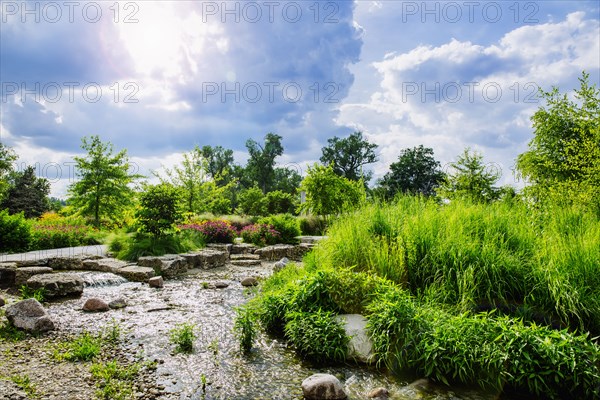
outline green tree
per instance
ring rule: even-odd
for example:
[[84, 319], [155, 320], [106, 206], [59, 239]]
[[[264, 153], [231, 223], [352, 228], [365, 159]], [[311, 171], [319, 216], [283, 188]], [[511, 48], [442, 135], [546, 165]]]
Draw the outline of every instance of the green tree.
[[232, 172], [234, 160], [233, 154], [233, 150], [225, 149], [221, 146], [212, 147], [207, 145], [202, 147], [201, 152], [202, 157], [206, 160], [206, 170], [208, 174], [219, 186], [223, 186], [230, 182], [232, 178]]
[[116, 154], [113, 154], [113, 145], [109, 143], [103, 143], [98, 136], [82, 137], [82, 149], [88, 153], [85, 157], [75, 157], [77, 174], [80, 179], [69, 186], [70, 203], [80, 215], [91, 217], [94, 225], [99, 225], [102, 218], [114, 221], [118, 219], [123, 210], [133, 202], [134, 193], [129, 185], [142, 176], [128, 172], [130, 167], [126, 150], [122, 150]]
[[529, 149], [517, 158], [517, 170], [529, 183], [524, 192], [537, 200], [559, 201], [574, 204], [579, 204], [595, 210], [600, 216], [600, 88], [589, 83], [589, 74], [584, 72], [580, 80], [580, 88], [575, 90], [575, 100], [570, 99], [566, 94], [561, 94], [556, 86], [549, 92], [540, 89], [540, 95], [546, 102], [546, 107], [541, 106], [532, 117], [534, 136], [529, 145]]
[[135, 213], [141, 226], [141, 231], [156, 236], [161, 236], [168, 232], [181, 217], [180, 206], [180, 191], [172, 185], [167, 183], [162, 183], [158, 185], [147, 186], [140, 196], [140, 209]]
[[403, 149], [399, 157], [398, 161], [390, 165], [390, 172], [386, 173], [379, 183], [387, 198], [392, 198], [398, 193], [421, 194], [427, 196], [434, 195], [436, 189], [444, 178], [444, 174], [441, 169], [441, 164], [434, 159], [433, 149], [420, 146], [411, 148]]
[[274, 169], [274, 173], [273, 184], [271, 188], [272, 191], [281, 191], [290, 194], [296, 194], [302, 180], [301, 176], [298, 172], [293, 169], [284, 167], [278, 167]]
[[362, 179], [367, 182], [372, 178], [372, 172], [362, 170], [365, 165], [378, 161], [375, 152], [378, 146], [369, 142], [362, 137], [362, 132], [355, 132], [348, 137], [342, 139], [335, 137], [328, 139], [328, 145], [322, 148], [322, 154], [320, 161], [325, 165], [331, 164], [335, 173], [340, 176], [355, 181]]
[[326, 166], [316, 164], [312, 167], [308, 167], [307, 175], [302, 182], [300, 189], [306, 193], [305, 202], [300, 205], [300, 211], [307, 212], [322, 216], [336, 215], [348, 209], [355, 208], [365, 200], [366, 194], [363, 181], [353, 181], [337, 175], [330, 164]]
[[26, 218], [36, 218], [49, 209], [49, 204], [48, 195], [50, 192], [50, 185], [47, 179], [43, 178], [39, 178], [35, 176], [35, 168], [31, 166], [27, 166], [23, 172], [14, 172], [11, 180], [12, 182], [0, 207], [8, 209], [11, 214], [23, 212]]
[[269, 192], [266, 196], [267, 210], [268, 214], [277, 214], [294, 213], [296, 209], [296, 203], [293, 196], [289, 193], [284, 192], [279, 190]]
[[265, 137], [263, 146], [250, 138], [246, 143], [249, 155], [249, 159], [246, 168], [249, 177], [257, 184], [264, 194], [271, 190], [275, 175], [275, 158], [283, 154], [283, 147], [281, 143], [282, 137], [272, 133], [268, 133]]
[[239, 196], [238, 213], [245, 215], [260, 216], [266, 215], [267, 211], [267, 200], [262, 191], [262, 190], [257, 187], [242, 190]]
[[7, 146], [0, 142], [0, 201], [2, 201], [5, 192], [8, 188], [9, 184], [9, 177], [14, 168], [14, 163], [18, 158], [16, 154], [13, 149]]
[[453, 170], [441, 184], [438, 193], [441, 197], [445, 197], [449, 199], [462, 198], [467, 198], [475, 202], [489, 202], [498, 198], [499, 193], [497, 188], [493, 186], [500, 178], [500, 172], [494, 168], [489, 168], [483, 161], [483, 155], [476, 151], [471, 152], [470, 148], [466, 148], [458, 158], [456, 162], [450, 164]]
[[165, 177], [158, 176], [162, 183], [169, 183], [181, 190], [185, 211], [190, 212], [199, 212], [201, 208], [200, 202], [202, 201], [202, 185], [207, 181], [206, 170], [206, 160], [202, 155], [202, 151], [196, 146], [192, 151], [183, 154], [183, 159], [180, 166], [176, 166], [171, 169], [165, 169]]

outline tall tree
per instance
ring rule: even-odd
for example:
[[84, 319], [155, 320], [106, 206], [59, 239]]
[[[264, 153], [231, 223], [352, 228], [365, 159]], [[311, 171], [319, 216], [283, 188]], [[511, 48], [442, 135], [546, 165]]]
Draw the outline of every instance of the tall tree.
[[272, 191], [281, 191], [290, 194], [296, 194], [302, 180], [301, 175], [295, 170], [290, 168], [282, 167], [278, 167], [274, 169], [273, 185], [271, 186]]
[[420, 145], [419, 147], [407, 148], [402, 150], [397, 162], [390, 164], [390, 172], [386, 173], [379, 183], [388, 198], [394, 197], [398, 192], [414, 194], [421, 194], [427, 196], [435, 194], [435, 190], [443, 179], [444, 175], [441, 169], [441, 164], [435, 160], [433, 150]]
[[199, 211], [202, 198], [201, 194], [202, 190], [202, 186], [207, 180], [206, 168], [207, 164], [206, 160], [202, 155], [202, 150], [196, 146], [192, 151], [183, 154], [183, 159], [180, 166], [174, 166], [173, 169], [165, 169], [166, 177], [158, 176], [162, 183], [169, 183], [181, 190], [185, 211], [190, 212]]
[[12, 148], [6, 146], [0, 141], [0, 201], [2, 200], [6, 190], [8, 189], [9, 183], [9, 177], [14, 168], [13, 164], [16, 160], [17, 156]]
[[230, 182], [232, 178], [233, 165], [234, 159], [233, 154], [233, 150], [229, 149], [225, 149], [221, 146], [217, 146], [213, 147], [206, 145], [202, 147], [201, 152], [202, 157], [206, 160], [206, 170], [208, 174], [219, 186], [223, 186]]
[[35, 168], [31, 166], [27, 166], [23, 172], [17, 172], [13, 173], [12, 183], [7, 191], [6, 196], [1, 205], [0, 208], [7, 208], [12, 215], [23, 211], [26, 218], [36, 218], [49, 209], [49, 204], [48, 195], [50, 191], [50, 184], [47, 179], [35, 177]]
[[70, 202], [80, 215], [91, 217], [93, 224], [98, 225], [103, 217], [113, 221], [118, 219], [125, 207], [131, 204], [134, 194], [128, 185], [142, 176], [129, 173], [130, 166], [126, 150], [122, 150], [116, 154], [113, 154], [113, 145], [109, 143], [103, 143], [97, 135], [82, 138], [82, 149], [88, 153], [85, 157], [75, 157], [77, 174], [80, 179], [69, 187]]
[[281, 143], [282, 137], [273, 133], [268, 133], [265, 137], [263, 146], [251, 139], [247, 140], [246, 146], [250, 155], [246, 168], [248, 174], [251, 179], [255, 181], [264, 194], [271, 190], [275, 175], [275, 158], [283, 154], [283, 147]]
[[530, 182], [525, 191], [538, 200], [545, 199], [580, 204], [596, 210], [600, 216], [600, 88], [589, 83], [589, 74], [584, 72], [579, 80], [580, 88], [575, 90], [575, 100], [571, 100], [566, 94], [561, 94], [556, 86], [549, 93], [540, 89], [540, 96], [546, 100], [546, 107], [540, 107], [532, 117], [534, 132], [534, 136], [529, 145], [529, 149], [517, 157], [517, 171]]
[[362, 170], [365, 165], [378, 161], [375, 152], [378, 146], [369, 142], [362, 137], [362, 132], [355, 132], [348, 137], [342, 139], [335, 137], [328, 139], [328, 145], [322, 148], [322, 154], [320, 161], [325, 165], [332, 165], [335, 173], [340, 176], [356, 181], [363, 179], [366, 183], [372, 178], [372, 172]]
[[498, 189], [493, 186], [500, 178], [500, 172], [485, 165], [483, 161], [483, 155], [476, 151], [472, 151], [467, 147], [459, 157], [456, 162], [450, 164], [453, 170], [447, 176], [440, 186], [438, 194], [449, 199], [462, 198], [468, 198], [475, 202], [488, 202], [497, 199], [499, 194]]

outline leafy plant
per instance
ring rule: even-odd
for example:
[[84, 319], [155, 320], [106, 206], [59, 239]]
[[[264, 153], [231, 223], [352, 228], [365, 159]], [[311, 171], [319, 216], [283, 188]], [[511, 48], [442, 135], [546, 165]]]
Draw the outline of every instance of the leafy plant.
[[30, 227], [22, 213], [11, 215], [9, 215], [8, 210], [0, 210], [0, 237], [2, 237], [2, 241], [0, 241], [0, 252], [15, 252], [28, 250], [31, 240], [31, 234]]
[[278, 232], [280, 236], [280, 243], [294, 244], [298, 242], [297, 236], [301, 234], [299, 222], [295, 217], [290, 214], [281, 214], [262, 218], [258, 220], [258, 223], [272, 226], [274, 230]]
[[21, 299], [25, 299], [32, 298], [36, 300], [41, 303], [45, 301], [46, 291], [46, 289], [42, 287], [43, 288], [33, 289], [31, 288], [26, 285], [22, 285], [19, 290]]
[[63, 344], [58, 346], [54, 353], [55, 358], [59, 360], [76, 361], [90, 361], [100, 354], [103, 339], [88, 332], [83, 332], [82, 334]]
[[136, 216], [141, 226], [141, 231], [156, 237], [164, 235], [173, 228], [174, 224], [181, 219], [181, 213], [179, 208], [180, 194], [177, 188], [172, 185], [165, 183], [152, 186], [147, 186], [140, 196], [140, 209], [137, 211]]
[[26, 393], [28, 397], [33, 398], [39, 398], [40, 395], [35, 385], [31, 381], [30, 377], [25, 374], [21, 375], [10, 376], [10, 380], [14, 383]]
[[183, 353], [191, 353], [193, 350], [193, 343], [197, 337], [195, 331], [196, 325], [192, 323], [183, 323], [176, 326], [176, 327], [169, 331], [169, 335], [170, 342], [176, 345], [176, 351]]
[[133, 394], [133, 382], [140, 370], [141, 366], [136, 363], [129, 366], [120, 365], [117, 361], [109, 361], [105, 363], [95, 363], [89, 368], [92, 375], [96, 380], [98, 389], [96, 393], [97, 398], [107, 400], [124, 400], [132, 398]]
[[28, 336], [24, 331], [20, 330], [12, 325], [11, 323], [6, 320], [0, 326], [0, 339], [3, 340], [14, 342], [18, 341], [23, 340]]
[[251, 308], [249, 307], [242, 307], [235, 310], [237, 314], [234, 325], [234, 331], [240, 343], [240, 349], [244, 352], [250, 352], [257, 334], [254, 322], [255, 318]]
[[272, 225], [260, 224], [255, 224], [244, 227], [240, 233], [245, 243], [251, 243], [259, 246], [272, 245], [277, 243], [281, 240], [281, 236], [279, 232], [275, 230]]
[[180, 225], [177, 227], [183, 231], [191, 230], [199, 232], [207, 243], [233, 243], [234, 239], [237, 235], [237, 231], [228, 221], [222, 220], [214, 220], [210, 221], [205, 221], [199, 224], [190, 224]]

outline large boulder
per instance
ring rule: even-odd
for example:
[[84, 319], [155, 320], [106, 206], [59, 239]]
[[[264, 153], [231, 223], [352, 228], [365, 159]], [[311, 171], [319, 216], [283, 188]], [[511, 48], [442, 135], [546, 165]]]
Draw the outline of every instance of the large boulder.
[[10, 323], [17, 328], [32, 332], [43, 332], [55, 329], [54, 323], [50, 318], [41, 304], [36, 300], [32, 298], [20, 301], [6, 308], [5, 315]]
[[279, 260], [284, 257], [293, 260], [301, 260], [304, 254], [310, 250], [309, 248], [303, 245], [276, 244], [278, 245], [267, 246], [256, 250], [255, 254], [259, 254], [261, 259], [269, 261], [274, 261]]
[[247, 287], [257, 286], [258, 284], [258, 279], [255, 277], [245, 277], [240, 282], [242, 286]]
[[88, 298], [82, 307], [83, 311], [90, 312], [102, 312], [107, 311], [110, 309], [108, 304], [103, 300], [98, 298]]
[[305, 399], [310, 400], [343, 400], [347, 398], [347, 396], [339, 380], [335, 376], [328, 374], [315, 374], [305, 379], [302, 383], [302, 389]]
[[231, 248], [231, 255], [244, 254], [252, 254], [258, 248], [256, 245], [248, 243], [235, 243]]
[[32, 276], [42, 274], [47, 274], [53, 272], [52, 268], [41, 266], [33, 266], [31, 267], [27, 267], [17, 268], [15, 272], [15, 286], [20, 287], [25, 284]]
[[82, 277], [76, 274], [68, 273], [46, 273], [48, 274], [35, 275], [27, 280], [26, 285], [30, 288], [35, 290], [41, 288], [45, 288], [45, 297], [49, 299], [70, 296], [79, 296], [83, 293], [84, 283]]
[[150, 256], [140, 257], [137, 262], [139, 266], [151, 268], [154, 270], [156, 275], [161, 275], [166, 278], [173, 278], [186, 272], [188, 268], [189, 263], [187, 258], [177, 255], [166, 255], [162, 256]]
[[362, 315], [356, 314], [344, 314], [336, 316], [336, 320], [341, 323], [344, 328], [346, 334], [350, 339], [347, 351], [347, 358], [356, 360], [356, 361], [369, 364], [375, 362], [375, 354], [373, 348], [373, 344], [367, 333], [366, 324], [367, 326], [367, 320]]
[[233, 246], [233, 244], [227, 243], [208, 243], [207, 245], [206, 243], [206, 248], [220, 250], [226, 252], [228, 256], [229, 255]]
[[83, 269], [91, 271], [96, 271], [105, 272], [116, 273], [123, 268], [129, 265], [127, 262], [120, 260], [112, 258], [103, 258], [99, 259], [91, 259], [83, 261], [82, 264]]
[[137, 266], [128, 266], [120, 269], [117, 273], [122, 276], [131, 281], [142, 282], [147, 282], [149, 278], [155, 276], [155, 272], [153, 268]]
[[213, 248], [206, 248], [199, 251], [185, 254], [181, 255], [182, 257], [186, 258], [189, 264], [192, 268], [196, 268], [209, 269], [214, 268], [221, 267], [226, 265], [229, 259], [229, 253], [226, 251]]

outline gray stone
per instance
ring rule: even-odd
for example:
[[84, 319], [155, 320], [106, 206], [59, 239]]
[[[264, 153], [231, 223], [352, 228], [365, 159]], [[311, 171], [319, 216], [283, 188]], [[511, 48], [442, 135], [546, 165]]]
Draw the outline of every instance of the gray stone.
[[245, 287], [256, 286], [258, 285], [258, 281], [257, 278], [253, 277], [247, 277], [243, 279], [242, 278], [241, 285]]
[[389, 392], [386, 388], [382, 387], [378, 387], [370, 391], [367, 395], [368, 398], [387, 399], [389, 396]]
[[295, 238], [299, 240], [301, 244], [316, 244], [320, 241], [328, 238], [326, 237], [328, 236], [312, 236], [307, 235], [303, 236], [298, 236]]
[[45, 297], [49, 299], [70, 296], [79, 296], [82, 294], [84, 287], [84, 282], [80, 275], [69, 273], [51, 273], [47, 274], [36, 275], [28, 279], [26, 285], [30, 288], [36, 290], [36, 289], [45, 288]]
[[117, 273], [122, 276], [131, 281], [142, 282], [147, 282], [149, 278], [155, 276], [154, 268], [135, 266], [136, 265], [131, 265], [120, 269]]
[[230, 260], [259, 260], [260, 258], [260, 256], [256, 254], [249, 254], [243, 253], [241, 254], [231, 254], [230, 256]]
[[367, 326], [367, 320], [362, 315], [356, 314], [345, 314], [336, 316], [336, 320], [342, 323], [347, 336], [351, 338], [348, 344], [347, 359], [353, 359], [359, 362], [370, 364], [376, 361], [372, 342], [367, 333], [366, 324]]
[[289, 260], [287, 257], [283, 257], [282, 259], [274, 263], [273, 267], [273, 271], [275, 272], [279, 271], [285, 267], [289, 262]]
[[236, 260], [231, 260], [230, 262], [232, 265], [244, 267], [258, 266], [262, 265], [260, 260], [246, 259], [238, 259]]
[[111, 309], [119, 309], [124, 308], [128, 305], [127, 304], [126, 300], [122, 298], [118, 298], [109, 302], [108, 305]]
[[248, 243], [241, 243], [237, 244], [237, 243], [232, 246], [231, 251], [231, 255], [246, 254], [252, 254], [258, 248], [256, 245]]
[[67, 256], [60, 256], [52, 257], [48, 259], [48, 266], [56, 270], [84, 270], [84, 262], [87, 260], [91, 260], [102, 259], [102, 256], [86, 254], [77, 254], [79, 255]]
[[0, 287], [4, 288], [13, 287], [15, 286], [15, 276], [17, 267], [15, 262], [6, 262], [4, 263], [0, 263]]
[[101, 312], [108, 311], [110, 308], [108, 304], [103, 300], [98, 298], [90, 298], [88, 299], [87, 299], [83, 306], [83, 311], [90, 312]]
[[5, 314], [10, 323], [17, 328], [33, 332], [43, 332], [55, 329], [54, 323], [50, 318], [41, 304], [36, 300], [31, 298], [20, 301], [6, 308], [6, 312]]
[[120, 270], [128, 265], [128, 263], [124, 261], [111, 258], [103, 258], [101, 259], [90, 259], [83, 261], [82, 265], [83, 269], [93, 271], [108, 272], [117, 274]]
[[310, 250], [309, 248], [304, 245], [302, 245], [276, 244], [278, 245], [268, 246], [256, 250], [254, 254], [259, 254], [261, 259], [271, 261], [279, 260], [285, 257], [292, 260], [301, 260], [304, 254]]
[[148, 280], [148, 283], [150, 287], [158, 288], [162, 288], [164, 285], [164, 281], [162, 276], [155, 276], [157, 277], [153, 277]]
[[233, 244], [215, 243], [208, 243], [207, 245], [206, 243], [206, 248], [213, 249], [226, 252], [228, 256], [229, 255], [233, 246]]
[[18, 268], [26, 267], [41, 266], [47, 266], [48, 262], [48, 258], [32, 258], [34, 259], [29, 259], [19, 260], [15, 261], [16, 264]]
[[200, 250], [197, 254], [199, 254], [198, 262], [197, 266], [203, 269], [208, 269], [220, 267], [225, 266], [229, 260], [229, 253], [223, 250], [211, 249], [207, 248], [207, 249]]
[[216, 289], [220, 289], [227, 288], [229, 285], [229, 283], [221, 281], [217, 281], [213, 283], [213, 284]]
[[195, 262], [194, 258], [189, 256], [192, 254], [188, 254], [188, 257], [176, 255], [152, 256], [140, 257], [137, 263], [139, 266], [153, 268], [156, 274], [164, 276], [166, 278], [173, 278], [183, 274], [187, 271], [189, 266], [193, 266]]
[[347, 398], [347, 396], [339, 380], [335, 376], [328, 374], [314, 374], [303, 381], [301, 386], [305, 399], [310, 400], [343, 400]]
[[32, 276], [42, 274], [47, 274], [53, 272], [52, 268], [40, 266], [34, 266], [32, 267], [28, 267], [18, 268], [15, 272], [15, 286], [20, 287], [26, 283]]

